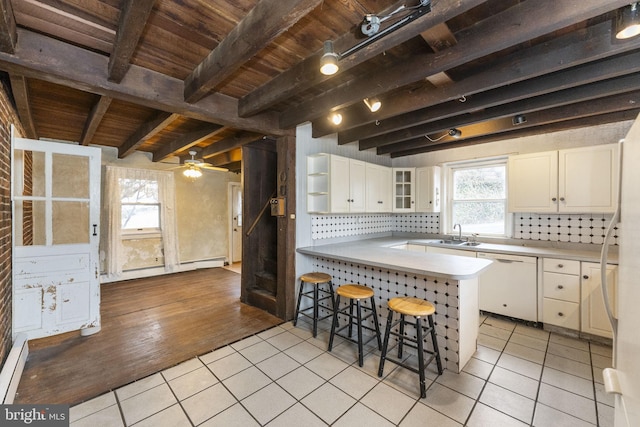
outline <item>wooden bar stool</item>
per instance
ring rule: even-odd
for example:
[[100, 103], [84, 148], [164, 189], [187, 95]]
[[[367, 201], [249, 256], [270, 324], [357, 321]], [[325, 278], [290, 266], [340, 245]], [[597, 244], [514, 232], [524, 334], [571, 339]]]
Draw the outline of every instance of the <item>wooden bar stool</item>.
[[[357, 284], [347, 284], [338, 287], [336, 291], [336, 299], [334, 305], [333, 319], [330, 337], [328, 347], [328, 351], [332, 350], [334, 336], [337, 335], [349, 340], [358, 344], [358, 358], [359, 366], [363, 367], [363, 345], [377, 337], [378, 349], [382, 349], [380, 330], [378, 323], [374, 297], [374, 291], [369, 287]], [[362, 329], [370, 330], [376, 334], [363, 343]], [[338, 322], [339, 313], [345, 315], [349, 318], [349, 322], [341, 327], [339, 327]], [[340, 297], [348, 298], [350, 303], [346, 306], [340, 309]], [[370, 317], [373, 317], [374, 328], [368, 327], [362, 323]], [[352, 339], [352, 332], [354, 320], [355, 320], [357, 332], [357, 339]], [[370, 303], [370, 307], [364, 306], [360, 303], [362, 299], [369, 299]], [[348, 335], [340, 335], [340, 332], [348, 327]], [[369, 312], [363, 318], [362, 314], [363, 310]], [[354, 303], [355, 301], [356, 313], [354, 316]]]
[[[317, 336], [317, 325], [319, 320], [323, 320], [327, 318], [332, 317], [334, 300], [334, 294], [331, 275], [319, 272], [305, 273], [301, 276], [297, 303], [293, 325], [296, 327], [298, 315], [303, 315], [313, 320], [313, 337]], [[300, 310], [301, 301], [303, 296], [313, 300], [312, 306]], [[322, 308], [330, 312], [327, 316], [319, 317], [319, 309]], [[331, 306], [330, 308], [320, 302], [331, 299]], [[305, 284], [311, 285], [312, 289], [305, 292]], [[329, 290], [322, 289], [319, 287], [325, 283]], [[312, 309], [312, 314], [306, 313]], [[321, 291], [323, 294], [322, 298], [320, 295]]]
[[[433, 318], [435, 311], [434, 305], [428, 301], [417, 298], [407, 297], [396, 297], [388, 301], [389, 312], [386, 327], [384, 341], [379, 364], [378, 376], [382, 378], [385, 360], [389, 361], [419, 374], [420, 380], [420, 391], [422, 399], [426, 397], [425, 368], [435, 359], [437, 363], [438, 372], [440, 376], [443, 371], [440, 355], [438, 348]], [[404, 345], [418, 350], [418, 369], [402, 361], [402, 353]], [[423, 332], [422, 317], [426, 317], [428, 321], [428, 327], [425, 332], [430, 333], [434, 351], [426, 351], [430, 356], [425, 363], [424, 357]], [[387, 356], [390, 335], [398, 337], [398, 359], [394, 359]], [[413, 325], [416, 330], [416, 339], [405, 334], [405, 324]], [[415, 323], [406, 320], [404, 316], [411, 316], [415, 318]], [[400, 313], [400, 319], [393, 322], [394, 313]], [[397, 324], [400, 324], [398, 332], [391, 331]], [[417, 344], [406, 344], [405, 340]]]

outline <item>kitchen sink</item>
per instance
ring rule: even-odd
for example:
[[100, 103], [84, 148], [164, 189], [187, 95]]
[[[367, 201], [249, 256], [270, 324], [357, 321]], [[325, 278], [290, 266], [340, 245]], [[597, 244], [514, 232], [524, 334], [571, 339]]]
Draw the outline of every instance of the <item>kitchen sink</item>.
[[460, 246], [477, 246], [481, 244], [480, 242], [465, 242]]
[[454, 246], [476, 246], [480, 245], [480, 242], [472, 242], [454, 239], [446, 239], [448, 240], [443, 240], [435, 241], [434, 243], [438, 244]]

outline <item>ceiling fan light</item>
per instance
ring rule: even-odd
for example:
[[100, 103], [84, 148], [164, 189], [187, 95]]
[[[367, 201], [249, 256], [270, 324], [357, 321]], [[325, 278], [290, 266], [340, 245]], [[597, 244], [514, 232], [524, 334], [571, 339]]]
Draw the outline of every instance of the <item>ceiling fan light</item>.
[[456, 128], [453, 128], [448, 131], [448, 135], [452, 137], [457, 139], [461, 137], [462, 133], [460, 130]]
[[339, 70], [338, 63], [339, 56], [334, 50], [332, 41], [328, 40], [324, 42], [324, 52], [321, 58], [320, 64], [320, 72], [325, 75], [333, 75]]
[[190, 167], [186, 169], [183, 171], [183, 175], [188, 178], [193, 180], [198, 178], [202, 176], [202, 170], [201, 172], [198, 168], [191, 166]]
[[371, 112], [377, 112], [381, 107], [381, 101], [377, 98], [365, 98], [363, 101], [367, 107], [368, 107]]
[[635, 2], [623, 8], [618, 9], [614, 28], [616, 39], [622, 40], [636, 36], [640, 34], [640, 2]]

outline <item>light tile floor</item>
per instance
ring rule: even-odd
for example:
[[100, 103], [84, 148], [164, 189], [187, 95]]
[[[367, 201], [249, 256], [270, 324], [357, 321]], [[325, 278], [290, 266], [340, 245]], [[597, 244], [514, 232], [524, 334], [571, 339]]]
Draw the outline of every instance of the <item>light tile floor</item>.
[[478, 351], [460, 374], [447, 371], [438, 378], [433, 367], [429, 367], [427, 397], [420, 400], [417, 375], [390, 363], [386, 365], [384, 379], [377, 377], [379, 350], [370, 348], [363, 367], [358, 367], [355, 344], [336, 339], [332, 353], [326, 351], [328, 339], [328, 321], [322, 322], [317, 339], [311, 336], [309, 324], [301, 320], [296, 328], [290, 322], [196, 358], [71, 408], [71, 426], [149, 426], [158, 427], [205, 426], [371, 426], [541, 426], [613, 426], [613, 399], [604, 392], [602, 369], [610, 364], [612, 348], [559, 335], [497, 318], [481, 316]]

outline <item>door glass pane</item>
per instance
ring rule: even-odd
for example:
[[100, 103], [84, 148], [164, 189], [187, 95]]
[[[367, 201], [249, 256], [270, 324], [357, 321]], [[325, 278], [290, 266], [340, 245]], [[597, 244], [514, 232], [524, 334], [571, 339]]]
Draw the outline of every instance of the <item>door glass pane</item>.
[[45, 197], [44, 158], [44, 153], [25, 150], [14, 150], [14, 166], [15, 170], [13, 182], [14, 188], [14, 194], [17, 196], [30, 196]]
[[54, 201], [52, 205], [53, 235], [53, 244], [64, 244], [89, 243], [89, 202], [68, 202]]
[[54, 153], [52, 157], [52, 197], [82, 198], [89, 198], [89, 158], [85, 156], [78, 156]]
[[15, 214], [14, 218], [15, 230], [15, 246], [21, 246], [44, 245], [46, 237], [45, 232], [45, 203], [42, 201], [20, 200], [15, 200]]

